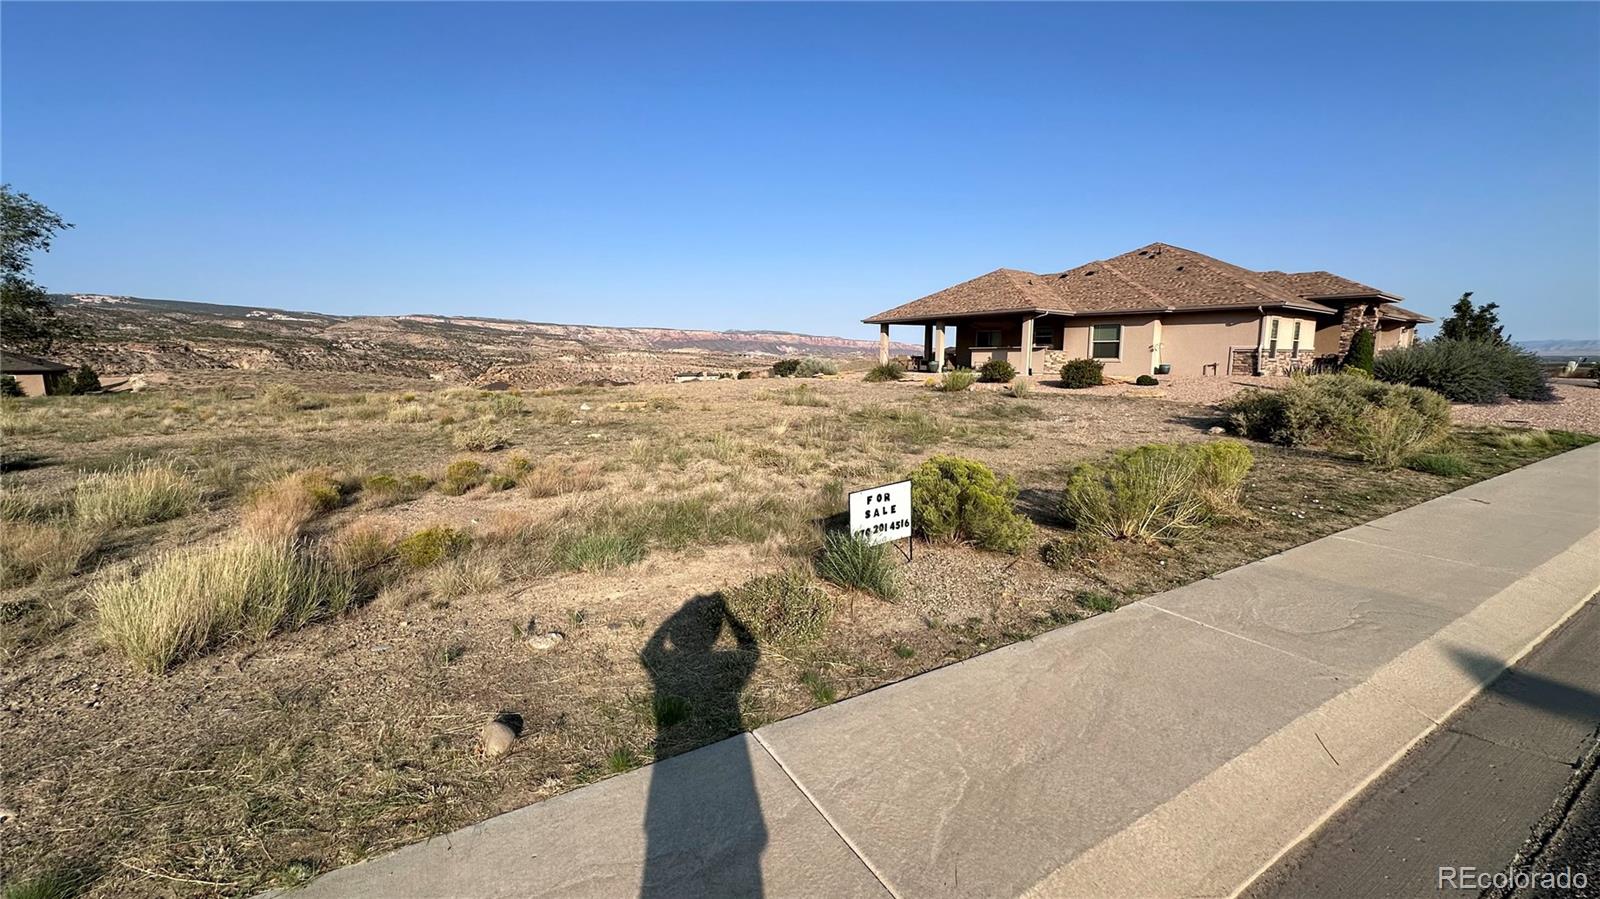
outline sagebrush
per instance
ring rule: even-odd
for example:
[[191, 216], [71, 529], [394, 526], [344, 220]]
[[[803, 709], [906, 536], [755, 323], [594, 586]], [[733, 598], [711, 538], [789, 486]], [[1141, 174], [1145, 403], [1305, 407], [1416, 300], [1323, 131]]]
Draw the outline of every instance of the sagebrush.
[[1154, 540], [1171, 537], [1199, 527], [1237, 507], [1243, 481], [1254, 461], [1249, 449], [1236, 440], [1222, 440], [1200, 444], [1150, 444], [1121, 452], [1105, 463], [1081, 463], [1070, 473], [1061, 504], [1062, 515], [1077, 529], [1116, 539]]
[[934, 539], [970, 541], [982, 548], [1016, 554], [1026, 545], [1033, 531], [1032, 523], [1014, 509], [1019, 489], [1011, 477], [999, 477], [989, 467], [978, 461], [952, 456], [937, 456], [922, 464], [912, 475], [913, 527], [928, 537]]

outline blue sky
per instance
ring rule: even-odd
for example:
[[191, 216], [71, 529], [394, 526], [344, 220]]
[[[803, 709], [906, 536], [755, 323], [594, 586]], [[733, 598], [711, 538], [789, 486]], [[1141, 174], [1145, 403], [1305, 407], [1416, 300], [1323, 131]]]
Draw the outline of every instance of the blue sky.
[[78, 224], [36, 268], [48, 288], [358, 313], [465, 313], [600, 324], [782, 329], [870, 337], [859, 318], [1000, 266], [1054, 271], [1161, 239], [1253, 268], [1328, 269], [1409, 297], [1411, 307], [1438, 315], [1465, 289], [1500, 302], [1514, 337], [1600, 337], [1600, 6], [1593, 4], [973, 5], [85, 4], [5, 2], [1, 13], [0, 161], [5, 179]]

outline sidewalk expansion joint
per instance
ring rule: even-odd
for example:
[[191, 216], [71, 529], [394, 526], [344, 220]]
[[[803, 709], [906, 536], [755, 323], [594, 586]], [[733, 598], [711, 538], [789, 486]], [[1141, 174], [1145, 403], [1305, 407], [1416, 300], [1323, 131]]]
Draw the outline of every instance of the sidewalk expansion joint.
[[758, 731], [749, 731], [750, 734], [780, 769], [793, 785], [806, 799], [831, 829], [888, 894], [895, 899], [903, 899], [885, 877], [872, 863], [863, 852], [821, 805], [772, 747]]

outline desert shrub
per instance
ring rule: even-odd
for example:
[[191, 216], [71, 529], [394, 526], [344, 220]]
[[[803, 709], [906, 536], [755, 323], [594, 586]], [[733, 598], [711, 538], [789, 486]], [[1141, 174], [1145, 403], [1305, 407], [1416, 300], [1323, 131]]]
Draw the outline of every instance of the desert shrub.
[[457, 450], [477, 452], [493, 452], [509, 446], [511, 439], [508, 433], [490, 421], [479, 421], [464, 426], [452, 434], [452, 444]]
[[1076, 389], [1098, 386], [1103, 382], [1103, 364], [1097, 360], [1089, 359], [1072, 359], [1062, 366], [1061, 373], [1061, 379], [1064, 387]]
[[1018, 489], [1011, 477], [1001, 478], [981, 462], [952, 456], [936, 456], [920, 466], [912, 475], [914, 527], [931, 539], [966, 540], [986, 549], [1014, 554], [1020, 552], [1032, 533], [1032, 523], [1014, 510]]
[[358, 520], [341, 529], [328, 538], [325, 545], [330, 559], [352, 573], [360, 575], [380, 567], [395, 557], [396, 538], [389, 528], [364, 520]]
[[462, 459], [453, 462], [447, 467], [444, 477], [439, 484], [439, 490], [448, 495], [460, 495], [483, 484], [490, 472], [483, 464], [471, 459]]
[[838, 368], [836, 364], [827, 360], [808, 358], [789, 358], [780, 360], [772, 366], [772, 373], [774, 377], [785, 377], [806, 378], [837, 374]]
[[1025, 399], [1034, 393], [1034, 386], [1026, 377], [1014, 379], [1009, 386], [1009, 395], [1018, 399]]
[[984, 363], [979, 370], [981, 380], [992, 383], [1010, 383], [1016, 376], [1016, 368], [1007, 361], [1002, 359], [990, 359]]
[[0, 397], [17, 398], [25, 396], [20, 384], [14, 376], [10, 375], [4, 375], [0, 377]]
[[898, 362], [889, 362], [873, 366], [865, 375], [864, 380], [873, 383], [893, 381], [901, 381], [905, 376], [905, 370]]
[[786, 645], [794, 645], [812, 642], [823, 636], [833, 611], [830, 598], [804, 571], [791, 570], [780, 573], [758, 577], [724, 592], [724, 601], [729, 612], [744, 625], [758, 641]]
[[1363, 371], [1370, 374], [1374, 371], [1375, 333], [1367, 328], [1355, 331], [1343, 362], [1344, 368]]
[[0, 590], [40, 581], [51, 581], [68, 577], [75, 573], [82, 562], [98, 545], [100, 533], [66, 520], [46, 522], [12, 521], [7, 524], [0, 540]]
[[1460, 477], [1468, 474], [1470, 469], [1465, 459], [1458, 454], [1449, 452], [1417, 454], [1406, 461], [1405, 466], [1413, 470], [1447, 478]]
[[284, 476], [268, 483], [252, 494], [241, 517], [243, 528], [260, 537], [284, 539], [296, 536], [316, 517], [336, 507], [342, 499], [342, 489], [329, 472], [322, 470], [308, 470]]
[[414, 474], [402, 477], [386, 473], [380, 473], [365, 478], [361, 485], [363, 495], [376, 505], [391, 505], [412, 499], [424, 492], [432, 482], [425, 476]]
[[1104, 535], [1081, 531], [1075, 531], [1046, 542], [1040, 549], [1041, 560], [1052, 569], [1092, 571], [1100, 554], [1106, 548], [1108, 539]]
[[1254, 438], [1290, 446], [1319, 445], [1353, 453], [1374, 464], [1388, 464], [1425, 449], [1448, 434], [1450, 423], [1449, 403], [1440, 395], [1428, 390], [1340, 374], [1296, 378], [1279, 391], [1245, 390], [1222, 405], [1235, 432]]
[[1516, 346], [1485, 341], [1437, 339], [1387, 351], [1374, 359], [1373, 373], [1381, 381], [1425, 388], [1438, 392], [1454, 403], [1492, 403], [1506, 398], [1539, 401], [1551, 400], [1554, 395], [1546, 374], [1535, 355]]
[[353, 597], [349, 574], [315, 557], [296, 542], [243, 537], [219, 545], [176, 550], [141, 570], [105, 582], [91, 593], [103, 638], [143, 669], [159, 674], [176, 662], [234, 638], [262, 639], [275, 632], [294, 630], [319, 617], [343, 611]]
[[945, 371], [940, 380], [934, 384], [934, 389], [941, 392], [962, 392], [969, 389], [976, 379], [976, 375], [971, 369], [953, 368]]
[[265, 405], [281, 409], [292, 410], [304, 408], [306, 403], [306, 398], [303, 391], [293, 385], [273, 383], [268, 385], [261, 391], [260, 396]]
[[499, 492], [511, 489], [517, 486], [517, 481], [515, 477], [500, 472], [496, 472], [489, 475], [485, 483], [491, 491]]
[[458, 530], [447, 526], [435, 525], [413, 533], [398, 541], [393, 548], [396, 560], [406, 567], [412, 569], [426, 568], [455, 555], [466, 549], [471, 543], [470, 537]]
[[899, 591], [898, 575], [887, 544], [872, 545], [848, 533], [830, 532], [825, 537], [815, 560], [815, 572], [825, 580], [846, 587], [864, 590], [885, 599], [895, 599]]
[[107, 528], [128, 527], [168, 520], [184, 515], [199, 503], [200, 489], [173, 465], [144, 461], [111, 471], [92, 474], [79, 481], [74, 490], [74, 509], [77, 519], [87, 525]]
[[1154, 376], [1146, 374], [1141, 374], [1136, 378], [1134, 383], [1139, 386], [1158, 386], [1159, 382]]
[[1116, 539], [1155, 540], [1197, 528], [1234, 506], [1252, 459], [1248, 449], [1235, 440], [1194, 445], [1151, 444], [1120, 452], [1106, 463], [1081, 463], [1069, 475], [1061, 506], [1062, 514], [1075, 528]]
[[432, 415], [428, 408], [415, 404], [407, 404], [390, 409], [385, 416], [388, 421], [398, 423], [418, 423], [431, 420]]

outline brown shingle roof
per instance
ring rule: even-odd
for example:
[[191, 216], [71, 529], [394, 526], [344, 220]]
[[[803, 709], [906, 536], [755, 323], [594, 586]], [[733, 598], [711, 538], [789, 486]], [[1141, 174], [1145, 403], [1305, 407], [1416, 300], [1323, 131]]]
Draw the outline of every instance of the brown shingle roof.
[[11, 374], [49, 374], [70, 371], [70, 366], [44, 359], [7, 351], [0, 351], [0, 373]]
[[1057, 273], [1038, 275], [1011, 269], [1001, 269], [867, 318], [866, 323], [908, 322], [1006, 312], [1051, 312], [1063, 314], [1112, 313], [1228, 308], [1283, 307], [1330, 315], [1338, 310], [1306, 298], [1256, 273], [1191, 250], [1158, 242], [1121, 255]]
[[1392, 299], [1403, 299], [1396, 295], [1391, 295], [1365, 284], [1324, 271], [1290, 273], [1279, 271], [1268, 271], [1258, 273], [1262, 279], [1302, 297], [1319, 299], [1330, 298], [1385, 297]]

